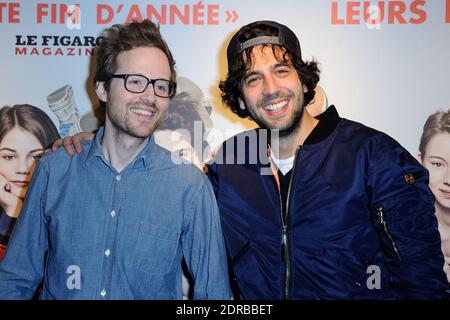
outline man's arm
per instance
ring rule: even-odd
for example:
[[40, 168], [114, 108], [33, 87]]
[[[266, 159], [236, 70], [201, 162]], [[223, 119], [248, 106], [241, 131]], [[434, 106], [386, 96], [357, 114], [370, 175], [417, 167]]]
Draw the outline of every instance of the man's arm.
[[447, 287], [445, 275], [443, 271], [444, 261], [441, 249], [441, 243], [435, 215], [434, 198], [428, 186], [428, 173], [408, 152], [395, 141], [382, 134], [373, 144], [373, 153], [371, 169], [368, 176], [368, 189], [371, 195], [372, 222], [380, 238], [380, 243], [384, 258], [390, 273], [390, 286], [398, 295], [402, 299], [439, 299], [445, 296], [445, 291]]
[[48, 239], [47, 222], [44, 217], [44, 209], [43, 200], [45, 197], [46, 188], [48, 177], [43, 165], [45, 163], [40, 163], [33, 175], [21, 213], [16, 224], [4, 256], [0, 263], [0, 300], [11, 299], [30, 299], [34, 296], [35, 291], [43, 276], [44, 270], [45, 256], [48, 246]]
[[189, 216], [186, 221], [181, 237], [184, 254], [188, 268], [195, 281], [193, 296], [194, 299], [216, 299], [227, 300], [231, 298], [231, 293], [229, 285], [228, 268], [225, 248], [216, 201], [211, 186], [205, 177], [203, 185], [196, 194], [188, 211]]
[[82, 147], [81, 142], [85, 140], [93, 140], [95, 136], [95, 134], [86, 132], [81, 132], [73, 136], [68, 136], [63, 139], [59, 139], [54, 142], [51, 149], [54, 153], [57, 149], [63, 146], [66, 152], [70, 155], [74, 155], [76, 151], [76, 153], [80, 154], [82, 150]]

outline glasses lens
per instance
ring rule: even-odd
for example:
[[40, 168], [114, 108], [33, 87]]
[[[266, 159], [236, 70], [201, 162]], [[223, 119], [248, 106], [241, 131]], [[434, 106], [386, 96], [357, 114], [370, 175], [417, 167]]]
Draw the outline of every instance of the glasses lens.
[[173, 83], [167, 80], [161, 79], [157, 79], [154, 84], [154, 86], [155, 94], [161, 97], [169, 97], [172, 95], [173, 91]]
[[145, 77], [138, 75], [129, 75], [126, 81], [126, 89], [132, 92], [139, 93], [145, 91], [147, 84], [147, 80]]
[[175, 84], [168, 80], [163, 79], [149, 80], [144, 76], [140, 75], [128, 75], [126, 79], [125, 86], [128, 91], [135, 93], [141, 93], [146, 90], [149, 83], [153, 83], [154, 91], [155, 95], [162, 97], [170, 97], [174, 94], [175, 88]]

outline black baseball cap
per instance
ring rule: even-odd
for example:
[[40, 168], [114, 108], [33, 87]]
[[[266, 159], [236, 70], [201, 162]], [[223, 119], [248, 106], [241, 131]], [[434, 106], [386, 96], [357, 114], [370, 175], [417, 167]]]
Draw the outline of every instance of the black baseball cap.
[[[230, 72], [235, 59], [240, 54], [246, 49], [252, 47], [259, 45], [268, 44], [278, 45], [284, 47], [298, 59], [302, 62], [301, 50], [299, 40], [292, 30], [281, 24], [273, 21], [263, 20], [250, 23], [240, 28], [238, 32], [231, 39], [227, 49], [228, 71]], [[270, 27], [278, 31], [272, 36], [261, 33], [256, 33], [255, 37], [248, 39], [242, 39], [242, 35], [248, 31], [255, 28], [259, 28], [262, 27]]]

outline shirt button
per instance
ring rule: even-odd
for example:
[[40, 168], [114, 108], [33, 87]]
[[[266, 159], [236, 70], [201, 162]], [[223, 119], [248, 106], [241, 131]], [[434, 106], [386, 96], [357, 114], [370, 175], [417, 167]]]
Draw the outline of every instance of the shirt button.
[[119, 175], [116, 176], [116, 181], [120, 181], [121, 180], [121, 176]]
[[106, 290], [104, 289], [102, 289], [100, 293], [103, 298], [106, 294]]
[[112, 210], [110, 214], [113, 219], [116, 215], [116, 214], [115, 210]]
[[108, 249], [106, 250], [105, 250], [104, 254], [107, 256], [111, 255], [110, 254], [110, 250]]

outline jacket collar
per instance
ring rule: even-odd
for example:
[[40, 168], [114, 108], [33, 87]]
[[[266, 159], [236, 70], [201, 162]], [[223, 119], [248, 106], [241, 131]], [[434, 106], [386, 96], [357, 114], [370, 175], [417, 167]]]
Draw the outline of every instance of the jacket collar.
[[304, 143], [304, 145], [316, 144], [326, 139], [334, 130], [338, 124], [341, 119], [334, 105], [331, 105], [326, 111], [319, 115], [315, 117], [319, 122], [307, 138]]

